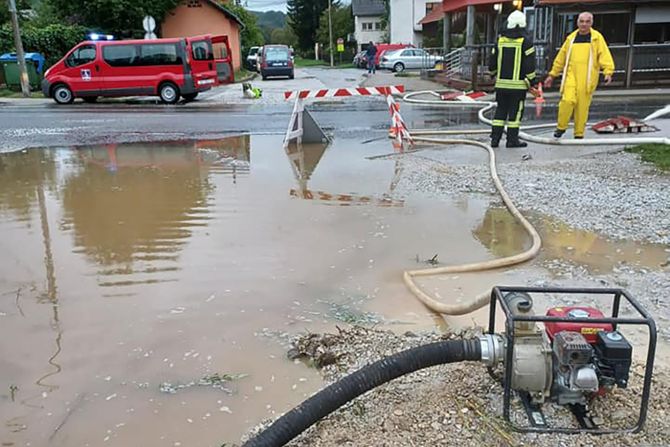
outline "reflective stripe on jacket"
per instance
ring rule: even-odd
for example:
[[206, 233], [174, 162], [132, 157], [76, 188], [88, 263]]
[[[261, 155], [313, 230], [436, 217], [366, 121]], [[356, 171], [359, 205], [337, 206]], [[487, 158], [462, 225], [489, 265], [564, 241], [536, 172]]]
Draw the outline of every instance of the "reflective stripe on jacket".
[[522, 31], [499, 36], [494, 52], [489, 64], [489, 70], [496, 75], [495, 89], [525, 90], [537, 84], [535, 69], [536, 64], [535, 57], [535, 50], [531, 40], [522, 35]]

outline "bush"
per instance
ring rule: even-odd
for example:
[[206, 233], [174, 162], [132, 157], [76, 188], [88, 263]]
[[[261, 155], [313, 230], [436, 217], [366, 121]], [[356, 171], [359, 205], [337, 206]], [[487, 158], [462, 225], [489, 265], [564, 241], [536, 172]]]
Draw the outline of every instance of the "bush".
[[[70, 26], [58, 24], [52, 24], [41, 28], [26, 26], [22, 29], [22, 39], [25, 52], [35, 52], [43, 54], [46, 59], [46, 67], [51, 66], [60, 59], [74, 46], [86, 38], [86, 28], [79, 26]], [[11, 26], [7, 24], [0, 27], [0, 52], [14, 52], [14, 42]]]

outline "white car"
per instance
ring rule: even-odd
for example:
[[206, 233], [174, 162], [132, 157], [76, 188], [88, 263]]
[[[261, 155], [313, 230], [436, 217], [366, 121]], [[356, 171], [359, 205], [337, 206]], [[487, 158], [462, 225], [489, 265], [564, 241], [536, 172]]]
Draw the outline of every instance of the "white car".
[[401, 72], [407, 69], [427, 69], [434, 68], [438, 63], [444, 61], [441, 56], [432, 55], [422, 49], [412, 48], [408, 48], [385, 52], [380, 61], [380, 67], [386, 69], [396, 72]]
[[249, 70], [257, 71], [257, 58], [261, 47], [254, 46], [249, 49], [249, 50], [248, 54], [246, 58], [246, 65]]

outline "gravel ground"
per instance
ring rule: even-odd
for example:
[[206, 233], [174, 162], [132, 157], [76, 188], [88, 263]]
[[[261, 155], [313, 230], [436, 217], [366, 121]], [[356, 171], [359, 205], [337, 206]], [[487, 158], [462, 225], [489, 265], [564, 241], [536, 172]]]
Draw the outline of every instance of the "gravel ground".
[[[662, 446], [670, 444], [670, 423], [666, 416], [670, 409], [670, 390], [668, 370], [656, 367], [646, 430], [642, 434], [593, 436], [589, 435], [542, 435], [517, 433], [508, 428], [502, 417], [502, 387], [487, 374], [484, 365], [471, 362], [429, 368], [400, 378], [362, 396], [318, 423], [288, 445], [295, 447], [320, 446], [485, 446], [629, 446], [633, 445]], [[405, 333], [401, 335], [379, 330], [352, 327], [335, 334], [318, 335], [310, 334], [298, 338], [294, 343], [298, 350], [313, 359], [330, 357], [336, 362], [321, 369], [326, 382], [331, 383], [367, 364], [399, 351], [442, 339], [469, 338], [476, 334], [476, 329], [450, 335]], [[635, 364], [631, 373], [631, 384], [627, 390], [617, 390], [594, 405], [593, 412], [613, 427], [632, 426], [637, 415], [643, 368]], [[545, 415], [563, 423], [572, 423], [572, 417], [565, 409], [550, 404], [545, 406]], [[514, 402], [512, 412], [514, 420], [524, 421], [519, 404]], [[269, 421], [258, 427], [254, 432], [267, 425]]]
[[[575, 155], [549, 161], [540, 157], [499, 164], [499, 173], [509, 194], [522, 211], [545, 215], [576, 228], [593, 232], [612, 240], [628, 240], [667, 245], [668, 261], [653, 269], [619, 263], [608, 273], [594, 274], [584, 266], [560, 259], [543, 259], [519, 268], [516, 272], [527, 278], [527, 285], [586, 287], [607, 286], [627, 288], [657, 319], [660, 337], [670, 340], [668, 300], [670, 288], [670, 176], [639, 160], [638, 156], [619, 151]], [[480, 364], [465, 363], [435, 367], [400, 378], [365, 395], [317, 424], [292, 443], [293, 447], [354, 445], [387, 446], [435, 445], [492, 446], [661, 446], [670, 445], [670, 422], [667, 417], [670, 404], [670, 370], [667, 362], [660, 354], [656, 366], [646, 430], [640, 434], [595, 436], [583, 435], [524, 435], [510, 430], [502, 419], [502, 390]], [[298, 351], [307, 352], [318, 365], [333, 363], [322, 368], [325, 381], [330, 383], [384, 356], [447, 336], [436, 334], [399, 334], [355, 327], [329, 336], [307, 335], [295, 341]], [[396, 193], [409, 195], [415, 193], [441, 198], [464, 194], [481, 194], [491, 198], [493, 204], [500, 202], [485, 164], [476, 162], [455, 163], [446, 151], [427, 151], [404, 156], [404, 173]], [[632, 426], [638, 410], [643, 368], [638, 364], [633, 366], [630, 389], [618, 390], [595, 404], [593, 410], [608, 425], [614, 427]], [[544, 412], [565, 423], [572, 423], [574, 418], [563, 408], [548, 404]], [[517, 402], [513, 408], [513, 420], [525, 421]]]
[[[640, 163], [638, 155], [623, 152], [591, 154], [586, 158], [560, 160], [519, 162], [499, 164], [498, 171], [506, 190], [519, 209], [554, 217], [576, 228], [597, 232], [615, 239], [640, 241], [670, 245], [670, 174], [664, 173], [645, 163]], [[398, 192], [410, 194], [416, 191], [435, 197], [472, 192], [498, 196], [492, 182], [486, 165], [456, 165], [447, 163], [445, 151], [429, 151], [407, 156], [403, 178], [398, 187]]]

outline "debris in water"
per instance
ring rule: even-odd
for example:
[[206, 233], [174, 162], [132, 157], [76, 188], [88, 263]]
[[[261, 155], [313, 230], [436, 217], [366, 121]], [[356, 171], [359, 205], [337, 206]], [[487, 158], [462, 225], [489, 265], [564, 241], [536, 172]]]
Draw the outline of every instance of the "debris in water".
[[232, 390], [226, 386], [227, 383], [248, 377], [248, 374], [222, 374], [216, 373], [212, 375], [206, 376], [199, 380], [186, 383], [177, 383], [173, 384], [168, 382], [164, 382], [160, 384], [159, 389], [161, 392], [169, 394], [175, 394], [180, 390], [187, 389], [196, 386], [208, 386], [232, 394]]

